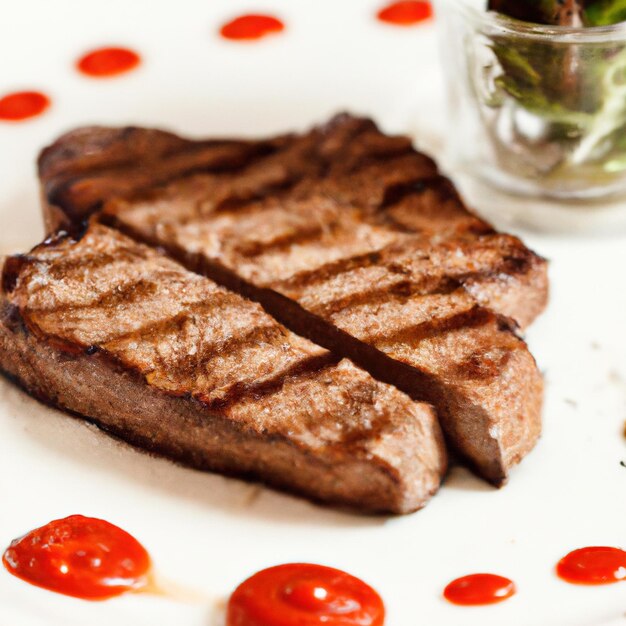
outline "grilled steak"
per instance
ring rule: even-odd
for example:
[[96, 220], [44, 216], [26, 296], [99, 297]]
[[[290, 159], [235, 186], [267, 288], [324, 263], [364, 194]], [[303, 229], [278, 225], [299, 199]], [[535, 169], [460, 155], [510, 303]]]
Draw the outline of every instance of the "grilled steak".
[[497, 232], [465, 208], [451, 183], [440, 175], [432, 160], [414, 150], [406, 138], [384, 136], [371, 121], [342, 116], [302, 136], [290, 135], [260, 142], [220, 141], [190, 142], [157, 130], [85, 128], [65, 136], [41, 154], [40, 169], [49, 227], [75, 228], [94, 211], [101, 210], [101, 218], [145, 242], [165, 248], [188, 267], [258, 301], [282, 323], [335, 353], [351, 358], [379, 378], [418, 398], [434, 403], [451, 446], [492, 483], [503, 484], [511, 467], [532, 448], [540, 432], [542, 382], [534, 361], [508, 315], [521, 326], [529, 324], [545, 305], [547, 294], [546, 264], [514, 237]]
[[447, 462], [439, 425], [431, 406], [413, 401], [393, 387], [376, 381], [358, 367], [291, 333], [266, 314], [260, 306], [222, 288], [206, 278], [190, 272], [158, 252], [100, 224], [92, 224], [80, 238], [56, 236], [25, 255], [10, 257], [3, 268], [0, 314], [0, 367], [35, 397], [89, 419], [110, 432], [148, 450], [160, 453], [196, 467], [254, 479], [325, 502], [351, 506], [366, 511], [403, 513], [420, 508], [437, 489]]
[[[53, 233], [60, 229], [73, 229], [111, 198], [131, 197], [177, 179], [192, 179], [191, 193], [179, 200], [187, 204], [185, 218], [191, 228], [203, 219], [204, 215], [261, 199], [318, 195], [359, 211], [362, 220], [402, 233], [414, 233], [423, 243], [425, 253], [431, 254], [433, 263], [456, 264], [460, 244], [468, 267], [454, 277], [481, 304], [513, 319], [523, 329], [546, 307], [548, 286], [546, 262], [513, 236], [499, 233], [467, 209], [449, 180], [441, 175], [432, 159], [414, 150], [408, 138], [383, 135], [370, 120], [341, 115], [304, 135], [287, 135], [260, 141], [220, 140], [193, 141], [154, 129], [87, 127], [66, 134], [42, 152], [38, 162], [47, 232]], [[159, 210], [146, 211], [146, 219]]]

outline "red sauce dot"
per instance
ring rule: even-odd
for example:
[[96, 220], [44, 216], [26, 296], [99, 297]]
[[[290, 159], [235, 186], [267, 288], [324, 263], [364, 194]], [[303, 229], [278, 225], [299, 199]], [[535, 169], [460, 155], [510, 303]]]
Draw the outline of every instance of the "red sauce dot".
[[380, 10], [377, 15], [378, 19], [384, 22], [396, 25], [405, 26], [410, 26], [424, 21], [430, 19], [433, 15], [433, 11], [430, 2], [423, 0], [401, 0], [385, 7]]
[[108, 47], [91, 51], [83, 56], [77, 61], [76, 66], [80, 72], [90, 77], [103, 78], [116, 76], [127, 72], [135, 68], [140, 64], [141, 60], [140, 56], [135, 52], [129, 49], [116, 47]]
[[594, 585], [615, 583], [621, 581], [626, 581], [626, 551], [611, 547], [585, 547], [571, 552], [559, 561], [556, 569], [559, 577], [570, 583]]
[[0, 120], [5, 121], [20, 121], [32, 118], [41, 114], [50, 106], [50, 99], [45, 95], [39, 92], [31, 91], [25, 91], [8, 94], [0, 98]]
[[448, 584], [444, 591], [444, 597], [449, 601], [455, 604], [468, 606], [475, 605], [485, 605], [497, 603], [507, 599], [514, 595], [516, 591], [515, 584], [509, 579], [498, 575], [482, 573], [465, 576], [457, 579]]
[[53, 521], [13, 541], [3, 555], [2, 562], [10, 573], [25, 581], [48, 590], [88, 600], [101, 600], [113, 597], [128, 591], [146, 586], [151, 565], [149, 556], [144, 547], [133, 537], [123, 530], [103, 520], [74, 515], [67, 518]]
[[227, 626], [320, 626], [383, 626], [385, 613], [384, 605], [379, 595], [364, 582], [342, 571], [322, 566], [309, 564], [286, 564], [263, 570], [245, 581], [236, 589], [229, 600], [227, 612]]
[[226, 39], [239, 40], [250, 40], [259, 39], [269, 34], [281, 32], [284, 28], [284, 24], [278, 19], [274, 17], [266, 15], [255, 15], [251, 14], [238, 17], [223, 25], [220, 30], [221, 35]]

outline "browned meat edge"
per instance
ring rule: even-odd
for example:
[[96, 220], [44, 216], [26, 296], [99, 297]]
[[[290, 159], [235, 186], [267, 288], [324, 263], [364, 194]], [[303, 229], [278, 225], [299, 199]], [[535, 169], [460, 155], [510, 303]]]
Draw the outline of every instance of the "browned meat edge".
[[[226, 418], [191, 396], [174, 396], [149, 386], [141, 375], [122, 367], [106, 353], [35, 336], [28, 328], [19, 311], [3, 297], [0, 301], [0, 368], [4, 374], [42, 403], [68, 412], [95, 424], [106, 432], [148, 452], [164, 456], [190, 467], [264, 483], [272, 487], [306, 497], [317, 502], [350, 508], [363, 513], [408, 513], [422, 507], [438, 488], [436, 483], [417, 500], [407, 489], [407, 476], [400, 476], [396, 469], [382, 462], [357, 456], [333, 461], [309, 454], [294, 441], [282, 436], [260, 437], [258, 433]], [[439, 469], [439, 476], [445, 472], [445, 461]], [[441, 440], [438, 451], [446, 457]]]

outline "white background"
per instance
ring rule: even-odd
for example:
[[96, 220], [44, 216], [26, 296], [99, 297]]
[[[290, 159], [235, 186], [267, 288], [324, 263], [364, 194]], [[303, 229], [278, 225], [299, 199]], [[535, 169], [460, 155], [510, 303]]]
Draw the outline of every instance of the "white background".
[[[109, 624], [207, 626], [219, 623], [219, 605], [237, 584], [255, 570], [284, 561], [312, 561], [339, 567], [365, 579], [385, 596], [389, 626], [594, 626], [605, 623], [626, 624], [626, 584], [595, 588], [569, 586], [555, 578], [552, 566], [566, 552], [583, 545], [626, 545], [626, 447], [623, 431], [626, 418], [626, 239], [623, 235], [563, 237], [523, 233], [528, 243], [551, 260], [552, 299], [549, 309], [527, 335], [547, 382], [544, 435], [537, 448], [515, 473], [506, 489], [495, 491], [461, 469], [454, 469], [440, 493], [423, 512], [397, 519], [359, 517], [323, 508], [238, 481], [187, 470], [136, 451], [71, 418], [37, 404], [5, 381], [0, 381], [0, 545], [52, 519], [76, 513], [102, 517], [129, 530], [148, 547], [161, 574], [178, 585], [199, 590], [202, 599], [183, 603], [151, 596], [129, 596], [102, 603], [84, 602], [35, 589], [0, 570], [0, 626]], [[417, 143], [438, 153], [450, 128], [446, 127], [434, 26], [399, 29], [377, 23], [372, 17], [379, 4], [369, 0], [259, 0], [147, 1], [22, 0], [4, 4], [0, 24], [0, 94], [27, 87], [49, 92], [55, 104], [42, 118], [21, 124], [0, 124], [0, 252], [22, 251], [39, 241], [42, 231], [34, 166], [37, 151], [61, 132], [77, 125], [94, 123], [158, 125], [193, 135], [256, 135], [303, 128], [343, 109], [372, 115], [388, 130], [412, 133]], [[519, 595], [496, 607], [462, 609], [443, 602], [440, 590], [455, 576], [486, 570], [511, 577], [518, 583]], [[129, 45], [144, 54], [144, 67], [126, 77], [97, 81], [81, 77], [73, 69], [73, 60], [87, 49], [108, 44]], [[286, 21], [286, 32], [253, 45], [220, 41], [215, 32], [224, 20], [250, 10], [273, 12]]]

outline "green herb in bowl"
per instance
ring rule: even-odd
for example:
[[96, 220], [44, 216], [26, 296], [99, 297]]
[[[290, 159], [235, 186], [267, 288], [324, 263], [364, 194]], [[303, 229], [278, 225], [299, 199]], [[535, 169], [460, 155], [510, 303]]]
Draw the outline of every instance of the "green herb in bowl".
[[[487, 34], [488, 44], [497, 60], [496, 70], [491, 77], [494, 87], [484, 104], [498, 113], [491, 117], [491, 135], [498, 154], [506, 169], [523, 172], [529, 178], [546, 179], [553, 189], [577, 189], [584, 194], [586, 188], [615, 187], [615, 173], [626, 172], [626, 35], [617, 38], [613, 32], [586, 38], [598, 26], [611, 26], [626, 20], [626, 0], [489, 0], [488, 9], [500, 13], [512, 28]], [[538, 28], [531, 28], [532, 36], [521, 27], [534, 25], [554, 26], [555, 30], [538, 34]]]

